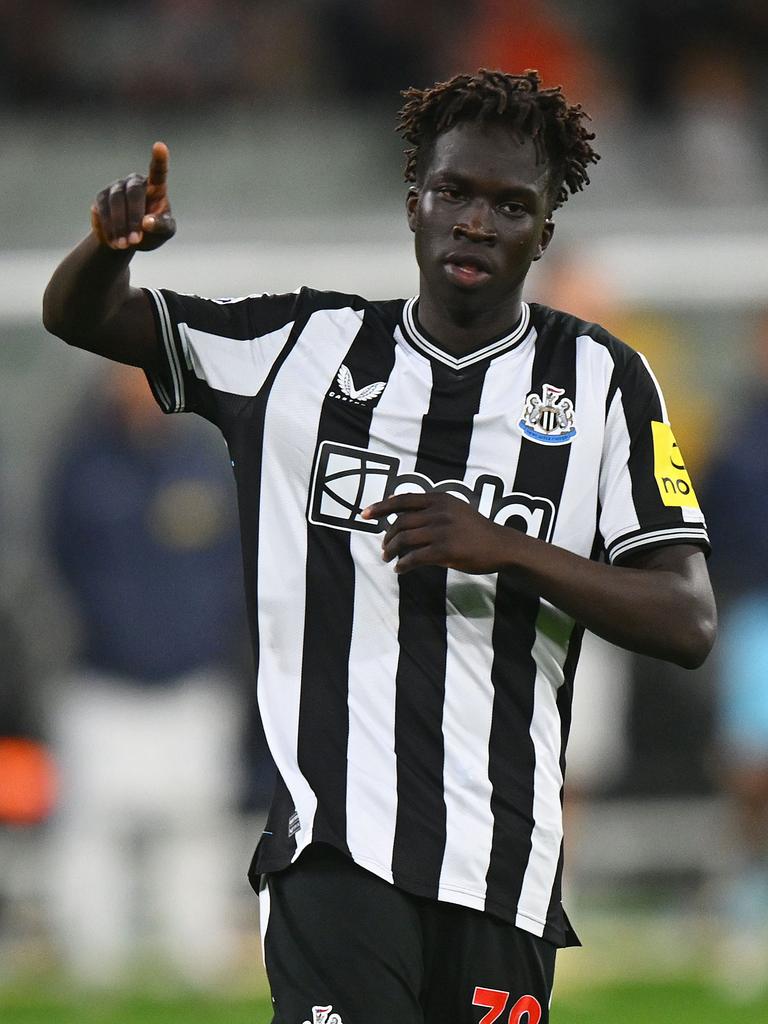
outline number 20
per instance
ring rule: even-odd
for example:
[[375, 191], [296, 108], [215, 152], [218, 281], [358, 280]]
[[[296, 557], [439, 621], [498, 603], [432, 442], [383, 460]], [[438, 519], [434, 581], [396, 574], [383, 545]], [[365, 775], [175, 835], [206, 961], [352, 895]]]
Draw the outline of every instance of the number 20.
[[[505, 1010], [510, 994], [506, 991], [476, 987], [473, 998], [473, 1005], [488, 1008], [489, 1012], [482, 1018], [479, 1024], [494, 1024]], [[524, 995], [519, 998], [510, 1011], [507, 1024], [523, 1024], [523, 1017], [528, 1017], [524, 1024], [539, 1024], [542, 1014], [541, 1006], [537, 999], [530, 995]]]

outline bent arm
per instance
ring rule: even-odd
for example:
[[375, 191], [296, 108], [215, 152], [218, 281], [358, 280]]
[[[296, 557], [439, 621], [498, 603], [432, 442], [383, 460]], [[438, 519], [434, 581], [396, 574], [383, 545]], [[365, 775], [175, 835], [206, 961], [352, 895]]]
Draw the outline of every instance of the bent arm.
[[134, 252], [117, 250], [101, 242], [93, 231], [58, 265], [46, 289], [43, 301], [43, 322], [47, 330], [61, 338], [69, 344], [120, 362], [156, 371], [160, 366], [160, 349], [149, 301], [142, 290], [130, 287], [129, 264]]
[[46, 290], [43, 301], [43, 322], [47, 329], [70, 344], [117, 361], [155, 371], [161, 367], [161, 348], [149, 302], [143, 291], [130, 287], [129, 265], [135, 251], [151, 251], [166, 243], [175, 233], [175, 222], [171, 213], [167, 185], [169, 154], [164, 142], [153, 144], [148, 176], [133, 173], [101, 190], [91, 208], [92, 231], [57, 267]]
[[692, 545], [675, 545], [637, 554], [628, 565], [616, 566], [592, 561], [550, 544], [520, 535], [511, 559], [508, 552], [503, 564], [519, 582], [522, 590], [542, 597], [605, 639], [628, 650], [673, 662], [688, 669], [702, 665], [714, 642], [717, 618], [714, 598], [703, 553]]
[[674, 545], [636, 554], [630, 563], [621, 566], [599, 563], [508, 527], [494, 524], [465, 503], [448, 494], [431, 493], [395, 495], [362, 511], [365, 519], [396, 517], [384, 535], [382, 556], [387, 563], [397, 559], [395, 569], [399, 574], [426, 565], [436, 565], [471, 573], [505, 572], [522, 594], [543, 598], [604, 639], [632, 651], [673, 662], [690, 669], [703, 663], [715, 640], [716, 609], [703, 553], [693, 545]]

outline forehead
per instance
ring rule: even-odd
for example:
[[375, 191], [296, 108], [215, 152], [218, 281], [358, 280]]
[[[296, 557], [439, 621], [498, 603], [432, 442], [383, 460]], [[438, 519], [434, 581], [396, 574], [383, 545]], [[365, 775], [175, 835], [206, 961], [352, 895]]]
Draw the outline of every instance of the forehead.
[[538, 159], [533, 141], [529, 138], [519, 139], [505, 124], [490, 124], [461, 122], [436, 138], [428, 165], [425, 169], [425, 179], [437, 173], [450, 173], [494, 183], [500, 186], [525, 184], [545, 191], [549, 178], [547, 162]]

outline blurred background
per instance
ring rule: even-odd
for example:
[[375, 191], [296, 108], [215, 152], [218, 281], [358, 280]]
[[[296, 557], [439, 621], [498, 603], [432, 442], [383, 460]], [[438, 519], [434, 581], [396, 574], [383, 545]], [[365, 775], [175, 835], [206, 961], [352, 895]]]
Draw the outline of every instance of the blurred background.
[[139, 372], [110, 367], [46, 334], [40, 323], [41, 293], [56, 263], [88, 230], [88, 208], [98, 189], [133, 170], [146, 170], [152, 141], [163, 138], [171, 151], [170, 195], [180, 230], [172, 245], [134, 260], [134, 281], [218, 296], [288, 290], [305, 283], [383, 298], [416, 293], [417, 275], [403, 213], [402, 146], [393, 129], [400, 89], [485, 66], [516, 72], [533, 67], [591, 113], [601, 156], [589, 188], [556, 214], [556, 240], [529, 280], [527, 296], [600, 322], [648, 356], [664, 388], [672, 422], [709, 520], [715, 553], [711, 562], [722, 619], [720, 644], [704, 669], [691, 673], [589, 642], [580, 671], [570, 765], [568, 905], [586, 947], [559, 960], [563, 998], [600, 985], [679, 979], [755, 1020], [768, 1020], [768, 533], [763, 526], [768, 474], [768, 131], [763, 99], [768, 82], [768, 7], [759, 0], [528, 0], [441, 0], [137, 0], [129, 6], [91, 0], [1, 0], [0, 10], [0, 652], [0, 1007], [32, 1005], [42, 992], [172, 988], [253, 993], [263, 990], [255, 903], [244, 874], [270, 792], [270, 768], [254, 706], [229, 468], [220, 438], [207, 424], [163, 419], [150, 403]]

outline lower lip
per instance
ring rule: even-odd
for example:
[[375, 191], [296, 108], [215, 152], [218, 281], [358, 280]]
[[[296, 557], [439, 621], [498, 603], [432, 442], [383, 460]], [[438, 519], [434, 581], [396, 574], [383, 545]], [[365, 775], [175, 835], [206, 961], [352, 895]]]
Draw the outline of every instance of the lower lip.
[[490, 276], [488, 272], [477, 267], [469, 265], [461, 265], [449, 262], [445, 264], [448, 275], [457, 283], [467, 286], [475, 286], [480, 284], [487, 280]]

